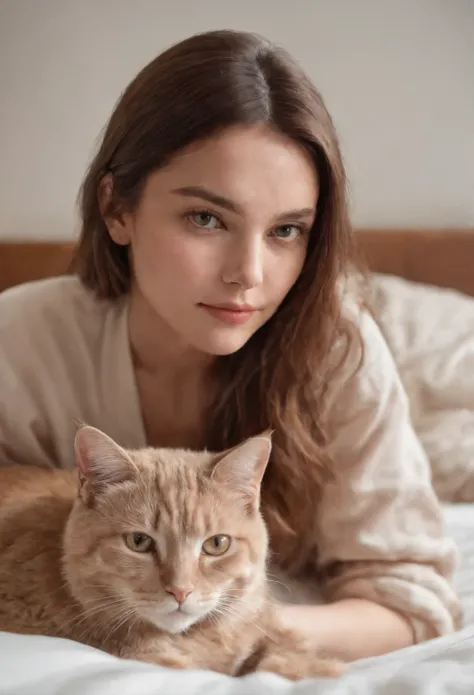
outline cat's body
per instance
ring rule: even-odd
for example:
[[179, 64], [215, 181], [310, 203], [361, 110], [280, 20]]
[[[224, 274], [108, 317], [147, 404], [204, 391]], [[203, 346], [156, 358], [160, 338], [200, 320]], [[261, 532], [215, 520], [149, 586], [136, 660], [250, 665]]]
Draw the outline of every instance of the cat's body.
[[[78, 449], [79, 477], [77, 472], [18, 467], [0, 469], [0, 630], [26, 634], [39, 634], [69, 638], [117, 655], [175, 668], [203, 668], [238, 676], [257, 669], [278, 672], [290, 678], [337, 675], [341, 667], [336, 662], [319, 658], [309, 644], [279, 625], [269, 593], [266, 577], [267, 534], [258, 509], [258, 488], [265, 461], [258, 472], [258, 456], [265, 458], [265, 451], [237, 451], [218, 458], [215, 454], [165, 450], [126, 452], [92, 428], [86, 428]], [[246, 469], [245, 456], [254, 463]]]

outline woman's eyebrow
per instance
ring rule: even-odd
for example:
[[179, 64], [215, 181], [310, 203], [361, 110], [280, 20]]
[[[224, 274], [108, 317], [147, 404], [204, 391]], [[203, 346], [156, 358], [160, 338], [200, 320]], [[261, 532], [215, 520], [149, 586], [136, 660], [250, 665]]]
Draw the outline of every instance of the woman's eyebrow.
[[211, 191], [201, 186], [186, 186], [171, 190], [172, 193], [188, 197], [196, 197], [240, 215], [243, 215], [242, 207], [225, 197]]
[[[171, 190], [173, 194], [181, 195], [185, 197], [191, 197], [198, 198], [242, 216], [244, 215], [242, 207], [230, 199], [213, 192], [206, 188], [201, 186], [186, 186]], [[278, 215], [276, 219], [278, 220], [302, 218], [314, 216], [316, 211], [315, 206], [311, 206], [287, 211]]]

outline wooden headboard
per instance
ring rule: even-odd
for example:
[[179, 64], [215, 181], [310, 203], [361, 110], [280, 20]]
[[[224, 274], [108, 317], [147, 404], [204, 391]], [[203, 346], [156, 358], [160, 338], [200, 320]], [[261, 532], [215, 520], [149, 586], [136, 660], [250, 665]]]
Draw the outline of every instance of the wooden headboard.
[[413, 281], [455, 289], [474, 297], [474, 228], [433, 229], [387, 229], [357, 230], [357, 236], [362, 254], [367, 262], [369, 269], [375, 272], [397, 275]]
[[[474, 228], [468, 229], [425, 230], [421, 229], [360, 229], [355, 231], [362, 257], [367, 261], [368, 268], [375, 272], [395, 274], [414, 281], [454, 288], [474, 296]], [[73, 251], [73, 244], [69, 242], [0, 242], [0, 291], [14, 285], [33, 280], [57, 275], [67, 272]]]

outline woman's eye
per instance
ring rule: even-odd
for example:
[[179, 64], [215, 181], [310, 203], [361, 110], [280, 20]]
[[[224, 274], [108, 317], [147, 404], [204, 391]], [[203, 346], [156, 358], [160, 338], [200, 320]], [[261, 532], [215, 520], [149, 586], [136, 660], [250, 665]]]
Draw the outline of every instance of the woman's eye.
[[144, 553], [149, 552], [152, 548], [154, 543], [152, 538], [146, 534], [138, 532], [133, 532], [125, 535], [124, 538], [125, 543], [129, 549], [135, 552]]
[[216, 229], [220, 227], [221, 223], [217, 217], [211, 213], [207, 212], [196, 212], [188, 215], [189, 218], [197, 227], [207, 229]]
[[302, 230], [298, 227], [294, 225], [281, 225], [273, 231], [272, 235], [284, 240], [292, 240], [298, 238], [302, 234]]

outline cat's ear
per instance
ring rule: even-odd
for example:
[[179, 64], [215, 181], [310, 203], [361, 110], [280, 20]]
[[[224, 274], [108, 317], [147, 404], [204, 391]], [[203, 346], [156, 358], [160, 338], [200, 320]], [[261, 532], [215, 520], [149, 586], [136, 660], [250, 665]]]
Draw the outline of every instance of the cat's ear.
[[266, 432], [261, 435], [250, 438], [227, 453], [218, 462], [212, 471], [211, 478], [221, 484], [229, 487], [239, 494], [250, 507], [254, 510], [258, 508], [260, 501], [260, 489], [263, 476], [270, 458], [271, 448], [271, 432]]
[[77, 432], [74, 445], [81, 486], [87, 484], [89, 493], [99, 493], [105, 490], [108, 486], [128, 480], [136, 475], [137, 468], [125, 450], [107, 435], [98, 429], [90, 426], [82, 426]]

